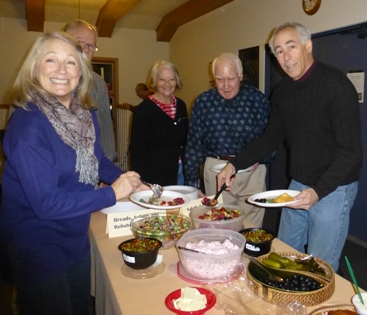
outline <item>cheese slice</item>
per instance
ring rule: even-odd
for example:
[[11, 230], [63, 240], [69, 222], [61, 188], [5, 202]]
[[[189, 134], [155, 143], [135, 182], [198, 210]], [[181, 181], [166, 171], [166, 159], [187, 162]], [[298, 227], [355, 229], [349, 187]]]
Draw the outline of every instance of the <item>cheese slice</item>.
[[174, 307], [179, 310], [188, 311], [196, 311], [205, 308], [207, 303], [206, 296], [200, 293], [197, 289], [188, 287], [184, 287], [186, 288], [181, 288], [181, 297], [173, 301]]

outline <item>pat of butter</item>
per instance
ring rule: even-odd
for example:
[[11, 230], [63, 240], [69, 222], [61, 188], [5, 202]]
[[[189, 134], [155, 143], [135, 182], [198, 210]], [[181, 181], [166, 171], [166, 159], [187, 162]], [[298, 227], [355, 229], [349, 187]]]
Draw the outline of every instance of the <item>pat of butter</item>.
[[205, 308], [207, 303], [206, 296], [200, 293], [197, 289], [188, 287], [184, 287], [186, 288], [181, 288], [181, 297], [176, 300], [173, 301], [174, 307], [177, 309], [185, 311], [194, 311], [199, 310]]

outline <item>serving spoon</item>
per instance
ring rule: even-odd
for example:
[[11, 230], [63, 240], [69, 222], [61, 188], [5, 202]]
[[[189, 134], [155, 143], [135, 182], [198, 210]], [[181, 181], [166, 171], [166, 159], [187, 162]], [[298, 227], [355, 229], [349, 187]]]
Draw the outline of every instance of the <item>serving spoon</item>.
[[[209, 206], [216, 206], [218, 204], [218, 200], [217, 200], [221, 194], [227, 187], [228, 186], [224, 183], [221, 188], [216, 194], [213, 199], [209, 199], [208, 197], [204, 205]], [[235, 174], [234, 174], [230, 177], [231, 179], [235, 177]]]
[[187, 247], [178, 246], [177, 245], [178, 249], [185, 250], [198, 253], [202, 254], [206, 254], [203, 252], [192, 249], [186, 248]]

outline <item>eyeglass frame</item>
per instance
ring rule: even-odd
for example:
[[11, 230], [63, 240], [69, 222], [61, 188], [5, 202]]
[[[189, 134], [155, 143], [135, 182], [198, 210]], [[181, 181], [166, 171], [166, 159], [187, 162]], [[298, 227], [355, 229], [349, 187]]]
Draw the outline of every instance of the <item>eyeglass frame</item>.
[[82, 48], [86, 46], [89, 48], [87, 49], [95, 52], [97, 52], [99, 48], [98, 47], [98, 46], [86, 43], [86, 42], [79, 40], [78, 39], [79, 44], [83, 47]]

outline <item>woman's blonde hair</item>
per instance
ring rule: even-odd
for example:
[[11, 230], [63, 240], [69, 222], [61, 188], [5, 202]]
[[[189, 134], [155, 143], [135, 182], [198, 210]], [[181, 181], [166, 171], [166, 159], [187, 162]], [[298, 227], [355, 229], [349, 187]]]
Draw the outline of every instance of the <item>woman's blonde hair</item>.
[[42, 87], [37, 78], [37, 62], [43, 55], [45, 47], [48, 43], [54, 40], [61, 40], [66, 42], [73, 46], [77, 53], [80, 70], [81, 75], [76, 90], [78, 102], [83, 109], [90, 109], [94, 107], [93, 101], [90, 96], [93, 84], [93, 79], [92, 68], [89, 60], [83, 51], [79, 43], [71, 36], [64, 32], [56, 32], [51, 34], [49, 33], [44, 34], [39, 37], [32, 46], [27, 55], [8, 94], [8, 104], [27, 108], [27, 102], [32, 102], [34, 93], [39, 93], [48, 98], [51, 94]]
[[156, 91], [156, 87], [157, 79], [160, 67], [164, 67], [168, 68], [174, 72], [176, 80], [176, 90], [180, 89], [182, 87], [182, 83], [177, 69], [171, 62], [165, 61], [157, 61], [153, 66], [151, 70], [150, 77], [150, 81], [152, 89]]

